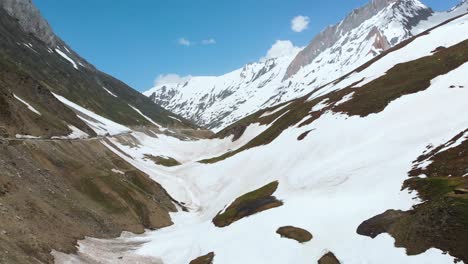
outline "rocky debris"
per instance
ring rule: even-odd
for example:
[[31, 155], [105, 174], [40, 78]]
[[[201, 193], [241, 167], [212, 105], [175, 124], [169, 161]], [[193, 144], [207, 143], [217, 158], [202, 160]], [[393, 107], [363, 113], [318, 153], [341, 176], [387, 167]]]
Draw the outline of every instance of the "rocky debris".
[[199, 257], [189, 262], [191, 263], [188, 264], [212, 264], [215, 256], [214, 252], [211, 252], [207, 254]]
[[282, 201], [277, 200], [272, 194], [276, 191], [279, 183], [275, 181], [256, 190], [243, 195], [238, 198], [223, 211], [225, 212], [219, 212], [217, 216], [213, 220], [214, 225], [218, 227], [225, 227], [245, 217], [247, 217], [257, 213], [283, 205]]
[[332, 252], [329, 252], [323, 256], [318, 260], [318, 264], [340, 264], [340, 262]]
[[308, 231], [304, 229], [292, 226], [283, 226], [285, 227], [281, 227], [275, 232], [283, 237], [295, 240], [299, 242], [300, 243], [302, 243], [310, 241], [313, 237], [313, 235]]

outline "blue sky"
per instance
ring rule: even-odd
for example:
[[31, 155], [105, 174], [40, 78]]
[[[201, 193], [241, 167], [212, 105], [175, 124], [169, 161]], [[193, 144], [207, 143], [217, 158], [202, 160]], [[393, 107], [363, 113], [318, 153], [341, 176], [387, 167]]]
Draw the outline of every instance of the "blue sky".
[[[242, 0], [62, 0], [33, 0], [60, 37], [85, 58], [100, 69], [120, 79], [141, 92], [152, 87], [155, 79], [162, 74], [175, 73], [181, 75], [219, 75], [240, 67], [248, 62], [256, 61], [263, 56], [276, 40], [290, 40], [297, 46], [304, 46], [320, 31], [326, 26], [338, 22], [353, 9], [365, 4], [367, 0]], [[455, 5], [459, 0], [423, 0], [425, 4], [436, 10], [445, 10]], [[291, 29], [291, 20], [298, 15], [310, 17], [309, 27], [301, 32], [296, 32]]]

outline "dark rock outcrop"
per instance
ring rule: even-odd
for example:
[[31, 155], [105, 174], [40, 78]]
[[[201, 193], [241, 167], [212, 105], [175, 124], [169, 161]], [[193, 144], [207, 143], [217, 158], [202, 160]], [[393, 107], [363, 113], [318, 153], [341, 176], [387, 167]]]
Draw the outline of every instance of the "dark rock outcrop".
[[318, 260], [318, 264], [340, 264], [340, 262], [332, 252], [329, 252], [323, 256]]
[[300, 243], [304, 243], [310, 241], [313, 237], [313, 235], [308, 231], [304, 229], [292, 226], [283, 226], [285, 227], [281, 227], [275, 232], [282, 236], [283, 237], [295, 240], [299, 242]]
[[199, 257], [189, 262], [191, 263], [188, 264], [212, 264], [215, 256], [214, 252], [211, 252], [207, 254]]

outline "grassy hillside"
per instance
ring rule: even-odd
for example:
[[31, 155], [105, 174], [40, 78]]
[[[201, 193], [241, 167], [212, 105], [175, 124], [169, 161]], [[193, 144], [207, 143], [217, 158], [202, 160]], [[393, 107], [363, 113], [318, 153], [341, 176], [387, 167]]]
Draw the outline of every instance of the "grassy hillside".
[[[119, 123], [129, 126], [151, 125], [152, 124], [128, 105], [132, 105], [159, 124], [166, 126], [173, 126], [183, 128], [196, 128], [191, 123], [155, 104], [149, 99], [120, 81], [96, 69], [68, 47], [64, 42], [58, 48], [71, 51], [66, 55], [70, 57], [77, 63], [77, 69], [68, 61], [54, 51], [55, 47], [50, 47], [34, 36], [23, 32], [16, 20], [8, 15], [4, 10], [0, 10], [0, 64], [5, 65], [10, 65], [10, 70], [28, 77], [33, 80], [44, 89], [60, 95], [100, 115]], [[4, 82], [2, 90], [16, 93], [17, 87]], [[34, 92], [30, 89], [23, 91], [26, 95]], [[168, 116], [172, 116], [183, 121], [178, 121]], [[41, 107], [47, 108], [48, 104]]]

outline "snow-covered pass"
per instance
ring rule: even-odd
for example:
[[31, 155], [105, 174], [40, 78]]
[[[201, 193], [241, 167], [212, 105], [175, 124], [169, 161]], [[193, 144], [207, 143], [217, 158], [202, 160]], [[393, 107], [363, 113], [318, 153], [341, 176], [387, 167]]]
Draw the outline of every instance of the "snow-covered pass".
[[[363, 68], [304, 97], [262, 112], [240, 123], [246, 126], [235, 141], [233, 135], [223, 138], [190, 141], [163, 135], [152, 136], [138, 132], [132, 132], [132, 145], [118, 139], [103, 142], [111, 151], [161, 184], [177, 202], [178, 212], [170, 214], [174, 225], [140, 235], [126, 235], [116, 240], [99, 240], [99, 247], [94, 247], [96, 240], [88, 239], [80, 242], [79, 255], [88, 259], [109, 263], [110, 258], [143, 256], [148, 263], [183, 264], [190, 263], [217, 263], [221, 264], [254, 263], [316, 263], [319, 259], [333, 261], [328, 263], [453, 263], [456, 257], [464, 257], [456, 247], [445, 249], [434, 242], [419, 250], [401, 248], [398, 231], [384, 229], [390, 220], [379, 226], [379, 235], [374, 238], [358, 234], [357, 229], [364, 221], [393, 208], [399, 216], [423, 202], [417, 192], [402, 191], [402, 186], [414, 166], [418, 169], [429, 168], [434, 159], [423, 159], [417, 165], [413, 162], [431, 146], [442, 146], [432, 157], [451, 149], [462, 146], [467, 139], [464, 133], [451, 142], [454, 137], [468, 128], [468, 56], [467, 51], [468, 15], [452, 20], [415, 38]], [[424, 81], [424, 87], [417, 91], [396, 95], [382, 92], [377, 99], [387, 98], [382, 109], [370, 109], [368, 114], [350, 114], [345, 111], [333, 111], [333, 107], [344, 107], [353, 104], [363, 106], [361, 89], [381, 89], [369, 85], [399, 73], [398, 65], [414, 62], [426, 75], [427, 65], [421, 65], [448, 58], [451, 51], [458, 56], [450, 63], [465, 61], [454, 66], [447, 62], [448, 71]], [[59, 263], [68, 263], [77, 256], [53, 252]], [[157, 157], [177, 161], [178, 166], [169, 166], [155, 161]], [[218, 226], [213, 223], [216, 216], [229, 220], [226, 225]], [[302, 112], [293, 109], [314, 101], [314, 106]], [[446, 196], [466, 199], [461, 189]], [[126, 244], [139, 246], [124, 251], [119, 245]], [[423, 174], [414, 176], [416, 180], [431, 177]], [[333, 100], [334, 96], [348, 89], [352, 90]], [[293, 110], [304, 115], [299, 117], [289, 113]], [[286, 239], [302, 235], [307, 239]], [[57, 96], [62, 101], [75, 108], [79, 108]], [[300, 122], [289, 123], [295, 117]], [[275, 135], [279, 127], [285, 128]], [[203, 79], [194, 79], [193, 84]]]

